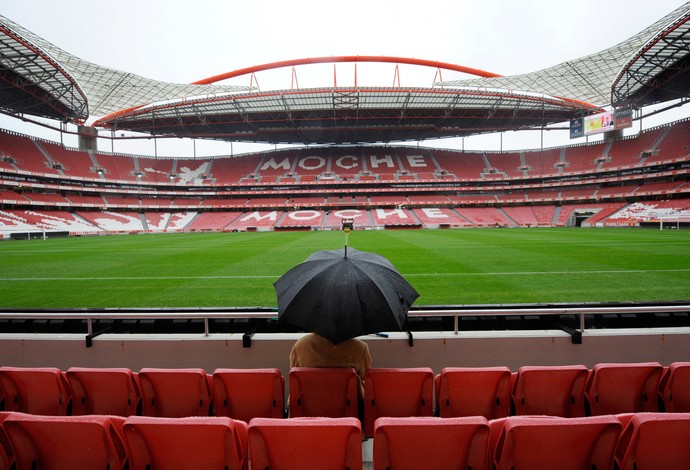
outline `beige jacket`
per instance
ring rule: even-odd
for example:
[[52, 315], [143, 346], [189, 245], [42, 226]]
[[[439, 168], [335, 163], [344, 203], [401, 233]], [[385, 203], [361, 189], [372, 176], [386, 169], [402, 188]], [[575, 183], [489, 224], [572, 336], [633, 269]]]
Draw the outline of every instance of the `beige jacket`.
[[355, 369], [360, 378], [360, 396], [364, 395], [364, 381], [367, 370], [371, 367], [372, 361], [368, 346], [365, 342], [358, 339], [349, 339], [335, 345], [325, 338], [314, 333], [302, 337], [294, 344], [290, 354], [290, 367], [351, 367]]

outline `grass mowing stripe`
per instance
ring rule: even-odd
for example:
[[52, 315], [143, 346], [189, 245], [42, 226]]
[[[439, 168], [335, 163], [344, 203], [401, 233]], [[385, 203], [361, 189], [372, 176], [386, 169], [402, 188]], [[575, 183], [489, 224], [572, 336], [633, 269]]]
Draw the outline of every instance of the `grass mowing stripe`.
[[[277, 279], [282, 275], [243, 275], [241, 276], [157, 276], [135, 277], [42, 277], [20, 278], [0, 278], [0, 281], [12, 282], [49, 281], [116, 281], [128, 280], [132, 281], [149, 280], [191, 280], [198, 279], [202, 280], [235, 279]], [[546, 271], [514, 272], [476, 272], [454, 273], [404, 273], [404, 277], [419, 277], [448, 276], [452, 277], [475, 276], [522, 276], [539, 275], [543, 276], [554, 275], [595, 274], [616, 274], [639, 273], [672, 272], [690, 272], [690, 268], [686, 269], [665, 269], [631, 270], [581, 271]]]
[[[467, 230], [413, 230], [355, 231], [350, 236], [350, 246], [387, 256], [421, 293], [418, 305], [494, 303], [690, 300], [690, 231], [669, 231], [622, 229], [471, 229]], [[173, 234], [75, 238], [0, 242], [0, 308], [82, 307], [190, 307], [275, 306], [274, 280], [315, 250], [341, 248], [345, 239], [341, 231], [318, 232]]]

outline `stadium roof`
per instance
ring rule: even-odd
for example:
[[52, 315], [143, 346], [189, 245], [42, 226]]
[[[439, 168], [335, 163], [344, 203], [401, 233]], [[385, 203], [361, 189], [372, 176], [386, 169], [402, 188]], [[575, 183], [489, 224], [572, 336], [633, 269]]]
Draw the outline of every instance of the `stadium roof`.
[[[690, 55], [688, 44], [690, 1], [631, 38], [606, 50], [535, 72], [503, 77], [484, 74], [479, 78], [439, 82], [428, 88], [374, 87], [338, 87], [261, 91], [245, 87], [218, 85], [210, 79], [192, 84], [171, 84], [96, 65], [73, 56], [0, 15], [0, 63], [1, 79], [0, 110], [7, 113], [26, 113], [79, 122], [87, 117], [96, 118], [95, 125], [117, 130], [130, 130], [159, 135], [270, 143], [347, 143], [429, 139], [526, 128], [560, 122], [597, 111], [608, 105], [639, 107], [673, 98], [687, 98], [690, 94], [687, 65]], [[395, 60], [442, 68], [458, 66], [399, 58], [379, 57], [382, 62]], [[282, 63], [287, 66], [298, 64], [298, 60]], [[349, 56], [347, 61], [357, 61], [357, 56]], [[344, 58], [329, 58], [335, 63]]]

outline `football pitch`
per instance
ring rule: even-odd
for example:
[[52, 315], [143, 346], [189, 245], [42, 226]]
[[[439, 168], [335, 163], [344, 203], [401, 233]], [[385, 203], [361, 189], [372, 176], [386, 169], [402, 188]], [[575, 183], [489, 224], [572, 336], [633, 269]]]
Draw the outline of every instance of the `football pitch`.
[[[533, 229], [408, 230], [354, 231], [349, 235], [349, 246], [364, 251], [372, 251], [387, 257], [421, 294], [415, 305], [453, 305], [588, 302], [667, 301], [690, 300], [690, 230], [618, 229]], [[337, 231], [304, 232], [146, 234], [0, 242], [0, 308], [164, 308], [187, 307], [276, 307], [273, 281], [317, 250], [341, 248], [345, 242], [345, 233]]]

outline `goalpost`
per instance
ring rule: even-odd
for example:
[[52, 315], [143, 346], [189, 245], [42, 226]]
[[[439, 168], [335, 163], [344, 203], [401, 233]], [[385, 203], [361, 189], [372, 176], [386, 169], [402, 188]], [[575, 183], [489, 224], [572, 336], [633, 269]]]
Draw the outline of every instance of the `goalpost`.
[[666, 215], [659, 217], [659, 230], [663, 230], [665, 228], [670, 229], [674, 228], [678, 231], [683, 223], [685, 225], [690, 223], [690, 215]]

